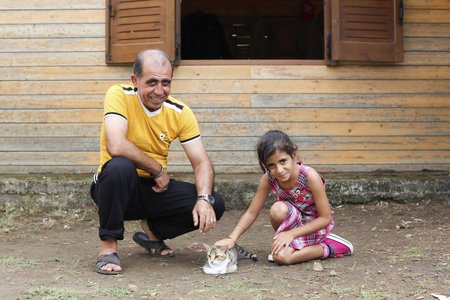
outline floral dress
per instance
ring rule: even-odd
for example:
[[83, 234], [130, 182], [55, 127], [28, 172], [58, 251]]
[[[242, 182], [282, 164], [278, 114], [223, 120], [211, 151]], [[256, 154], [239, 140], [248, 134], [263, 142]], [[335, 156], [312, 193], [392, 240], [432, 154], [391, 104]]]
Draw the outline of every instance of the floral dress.
[[[301, 226], [310, 222], [318, 217], [318, 212], [310, 189], [309, 188], [307, 180], [307, 173], [311, 168], [299, 162], [300, 167], [299, 176], [296, 184], [294, 188], [290, 190], [283, 190], [275, 178], [269, 174], [269, 183], [272, 190], [276, 197], [276, 201], [282, 201], [288, 206], [288, 214], [279, 227], [276, 232], [276, 234]], [[311, 245], [322, 243], [334, 227], [334, 220], [328, 226], [316, 232], [303, 236], [297, 237], [291, 242], [290, 247], [298, 250]], [[322, 178], [324, 186], [326, 181]]]

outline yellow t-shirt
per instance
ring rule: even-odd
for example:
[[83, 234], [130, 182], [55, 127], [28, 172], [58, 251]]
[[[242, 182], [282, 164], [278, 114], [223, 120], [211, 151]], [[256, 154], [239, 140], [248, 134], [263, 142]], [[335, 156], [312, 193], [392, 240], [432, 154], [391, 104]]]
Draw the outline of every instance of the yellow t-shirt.
[[[167, 170], [167, 160], [169, 148], [171, 143], [174, 139], [178, 138], [181, 144], [189, 143], [200, 138], [200, 133], [197, 121], [193, 113], [189, 107], [182, 102], [169, 96], [160, 109], [152, 113], [144, 107], [139, 98], [136, 89], [131, 85], [124, 85], [114, 85], [106, 93], [104, 104], [104, 118], [109, 117], [121, 117], [127, 120], [128, 124], [127, 138], [131, 142], [146, 154], [155, 159]], [[106, 142], [103, 122], [100, 139], [100, 164], [97, 172], [100, 173], [102, 167], [111, 157], [106, 148]], [[148, 172], [137, 169], [138, 175], [146, 177], [150, 175]]]

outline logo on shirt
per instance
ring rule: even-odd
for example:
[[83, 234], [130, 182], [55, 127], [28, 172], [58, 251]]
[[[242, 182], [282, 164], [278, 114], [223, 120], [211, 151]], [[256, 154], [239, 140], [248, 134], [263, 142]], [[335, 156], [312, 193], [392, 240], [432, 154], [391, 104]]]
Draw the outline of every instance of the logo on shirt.
[[169, 142], [169, 140], [167, 136], [167, 132], [163, 131], [165, 132], [160, 133], [159, 137], [161, 141], [165, 142]]

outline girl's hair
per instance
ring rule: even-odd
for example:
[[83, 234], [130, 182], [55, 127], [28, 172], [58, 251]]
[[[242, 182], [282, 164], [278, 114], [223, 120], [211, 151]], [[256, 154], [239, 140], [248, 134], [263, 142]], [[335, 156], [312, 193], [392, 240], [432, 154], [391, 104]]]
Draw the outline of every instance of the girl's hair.
[[267, 168], [265, 163], [267, 159], [277, 151], [277, 150], [282, 151], [292, 156], [298, 148], [292, 141], [289, 136], [285, 133], [279, 130], [270, 130], [263, 135], [260, 139], [257, 145], [257, 149], [259, 164], [263, 172], [266, 172]]

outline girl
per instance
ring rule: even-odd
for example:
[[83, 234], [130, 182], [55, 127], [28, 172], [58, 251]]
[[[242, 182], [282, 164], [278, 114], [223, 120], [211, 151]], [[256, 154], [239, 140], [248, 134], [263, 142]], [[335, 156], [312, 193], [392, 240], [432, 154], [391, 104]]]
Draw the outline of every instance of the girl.
[[255, 195], [249, 207], [232, 232], [228, 237], [217, 242], [216, 245], [224, 246], [229, 249], [233, 247], [240, 236], [253, 224], [263, 207], [270, 190], [276, 195], [276, 201], [270, 209], [270, 220], [275, 232], [272, 245], [272, 250], [268, 259], [282, 265], [293, 264], [319, 258], [338, 257], [354, 253], [352, 244], [336, 235], [330, 233], [334, 226], [330, 205], [325, 190], [325, 181], [315, 170], [297, 161], [297, 147], [285, 133], [277, 130], [272, 130], [263, 135], [257, 145], [257, 150], [260, 166], [265, 174], [261, 178]]

